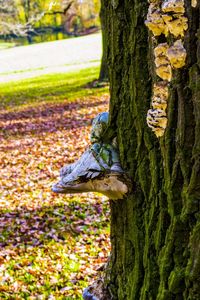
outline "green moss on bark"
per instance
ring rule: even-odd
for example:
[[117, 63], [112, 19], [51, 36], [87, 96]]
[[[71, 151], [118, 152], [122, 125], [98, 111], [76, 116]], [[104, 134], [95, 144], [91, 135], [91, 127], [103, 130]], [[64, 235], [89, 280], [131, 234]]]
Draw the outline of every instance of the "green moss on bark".
[[110, 105], [110, 122], [107, 137], [113, 137], [116, 133], [118, 140], [121, 162], [131, 179], [133, 187], [126, 199], [111, 202], [111, 239], [112, 249], [106, 283], [114, 300], [154, 300], [185, 299], [195, 300], [200, 299], [200, 266], [199, 255], [200, 247], [199, 210], [200, 188], [200, 65], [200, 44], [196, 34], [199, 29], [199, 8], [191, 10], [190, 1], [185, 1], [189, 25], [189, 29], [185, 37], [185, 46], [187, 50], [187, 65], [181, 70], [174, 72], [174, 79], [170, 85], [170, 95], [167, 108], [168, 124], [164, 137], [157, 139], [146, 124], [146, 113], [150, 106], [152, 84], [151, 79], [155, 80], [151, 73], [154, 68], [152, 59], [152, 51], [147, 30], [144, 24], [148, 7], [148, 1], [107, 1], [106, 6], [108, 17], [107, 21], [108, 53], [111, 98]]

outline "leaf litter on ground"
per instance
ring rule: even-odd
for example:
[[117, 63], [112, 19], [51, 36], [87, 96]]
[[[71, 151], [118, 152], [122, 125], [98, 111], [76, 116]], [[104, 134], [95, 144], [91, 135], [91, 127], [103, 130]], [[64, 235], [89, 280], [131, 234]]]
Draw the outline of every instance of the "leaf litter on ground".
[[52, 183], [58, 180], [59, 170], [63, 165], [76, 161], [87, 147], [89, 143], [89, 134], [92, 120], [97, 114], [108, 109], [108, 93], [97, 96], [82, 97], [70, 102], [65, 99], [58, 103], [48, 103], [22, 107], [18, 110], [2, 110], [0, 114], [1, 139], [0, 150], [1, 169], [0, 175], [0, 299], [81, 299], [82, 290], [98, 276], [100, 267], [106, 262], [110, 250], [109, 237], [109, 206], [107, 197], [91, 193], [72, 195], [58, 195], [51, 192]]

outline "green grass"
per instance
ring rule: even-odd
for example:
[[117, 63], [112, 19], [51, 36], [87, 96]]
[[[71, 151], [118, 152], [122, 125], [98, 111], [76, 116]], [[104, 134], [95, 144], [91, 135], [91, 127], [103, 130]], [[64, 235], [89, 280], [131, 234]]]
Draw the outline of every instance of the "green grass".
[[108, 87], [102, 88], [87, 88], [87, 84], [93, 81], [98, 78], [99, 72], [99, 67], [93, 67], [74, 72], [57, 74], [44, 75], [39, 77], [12, 82], [0, 84], [0, 103], [1, 108], [7, 109], [11, 109], [15, 108], [19, 109], [20, 106], [29, 105], [37, 105], [38, 103], [61, 102], [66, 99], [69, 101], [72, 101], [78, 98], [85, 97], [93, 95], [97, 96], [102, 94], [108, 91]]
[[[104, 244], [107, 237], [108, 223], [108, 204], [105, 200], [102, 204], [97, 200], [96, 205], [93, 198], [89, 202], [78, 197], [74, 197], [66, 204], [61, 200], [57, 206], [44, 207], [34, 211], [24, 210], [1, 213], [4, 223], [5, 228], [8, 232], [6, 239], [1, 234], [0, 241], [5, 243], [2, 252], [4, 257], [1, 257], [2, 267], [0, 270], [0, 275], [2, 279], [0, 283], [0, 299], [40, 299], [44, 300], [51, 299], [74, 299], [78, 300], [82, 299], [81, 294], [83, 289], [88, 285], [88, 281], [92, 281], [91, 269], [106, 261], [105, 259], [101, 261], [98, 257], [102, 250], [101, 245], [97, 242], [100, 235]], [[86, 215], [81, 227], [77, 232], [76, 223], [81, 221], [78, 211]], [[83, 225], [90, 215], [95, 215], [98, 225], [91, 221], [84, 226]], [[97, 214], [95, 207], [99, 206], [103, 209], [102, 213]], [[6, 260], [6, 255], [3, 251], [13, 254]], [[21, 231], [23, 227], [26, 232], [22, 234]]]
[[14, 47], [15, 45], [15, 43], [7, 42], [9, 43], [4, 42], [0, 42], [0, 50], [1, 50]]

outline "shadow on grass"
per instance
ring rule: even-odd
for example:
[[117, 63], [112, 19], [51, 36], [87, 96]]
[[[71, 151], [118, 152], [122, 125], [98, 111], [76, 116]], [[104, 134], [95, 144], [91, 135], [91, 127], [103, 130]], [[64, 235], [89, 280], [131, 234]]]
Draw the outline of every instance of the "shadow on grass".
[[21, 247], [22, 245], [25, 247], [39, 247], [53, 240], [60, 243], [66, 243], [70, 236], [73, 236], [75, 240], [77, 236], [83, 234], [83, 235], [87, 234], [89, 238], [95, 231], [98, 235], [98, 231], [108, 223], [108, 216], [107, 205], [103, 206], [100, 202], [90, 204], [81, 202], [74, 200], [76, 201], [71, 201], [67, 204], [62, 204], [48, 207], [44, 207], [33, 210], [23, 209], [7, 212], [0, 212], [0, 250], [7, 246], [14, 247]]
[[[107, 99], [90, 98], [86, 100], [78, 100], [71, 103], [64, 103], [54, 104], [50, 103], [36, 107], [29, 107], [23, 110], [16, 112], [5, 112], [0, 115], [0, 130], [4, 136], [15, 135], [38, 134], [46, 132], [55, 132], [58, 130], [66, 129], [64, 130], [87, 126], [91, 124], [91, 110], [96, 107], [107, 104]], [[80, 111], [83, 110], [83, 113]]]

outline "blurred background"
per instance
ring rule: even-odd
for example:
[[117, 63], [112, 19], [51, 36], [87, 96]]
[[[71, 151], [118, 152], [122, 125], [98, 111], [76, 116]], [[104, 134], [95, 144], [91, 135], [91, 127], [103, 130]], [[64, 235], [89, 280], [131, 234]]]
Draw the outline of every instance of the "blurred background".
[[79, 36], [97, 32], [100, 28], [99, 12], [100, 8], [100, 0], [58, 0], [54, 1], [50, 0], [42, 0], [37, 1], [31, 0], [0, 0], [0, 39], [1, 47], [6, 47], [16, 45], [22, 45], [32, 43], [38, 43], [44, 41], [48, 41], [57, 40], [70, 37], [71, 36]]

